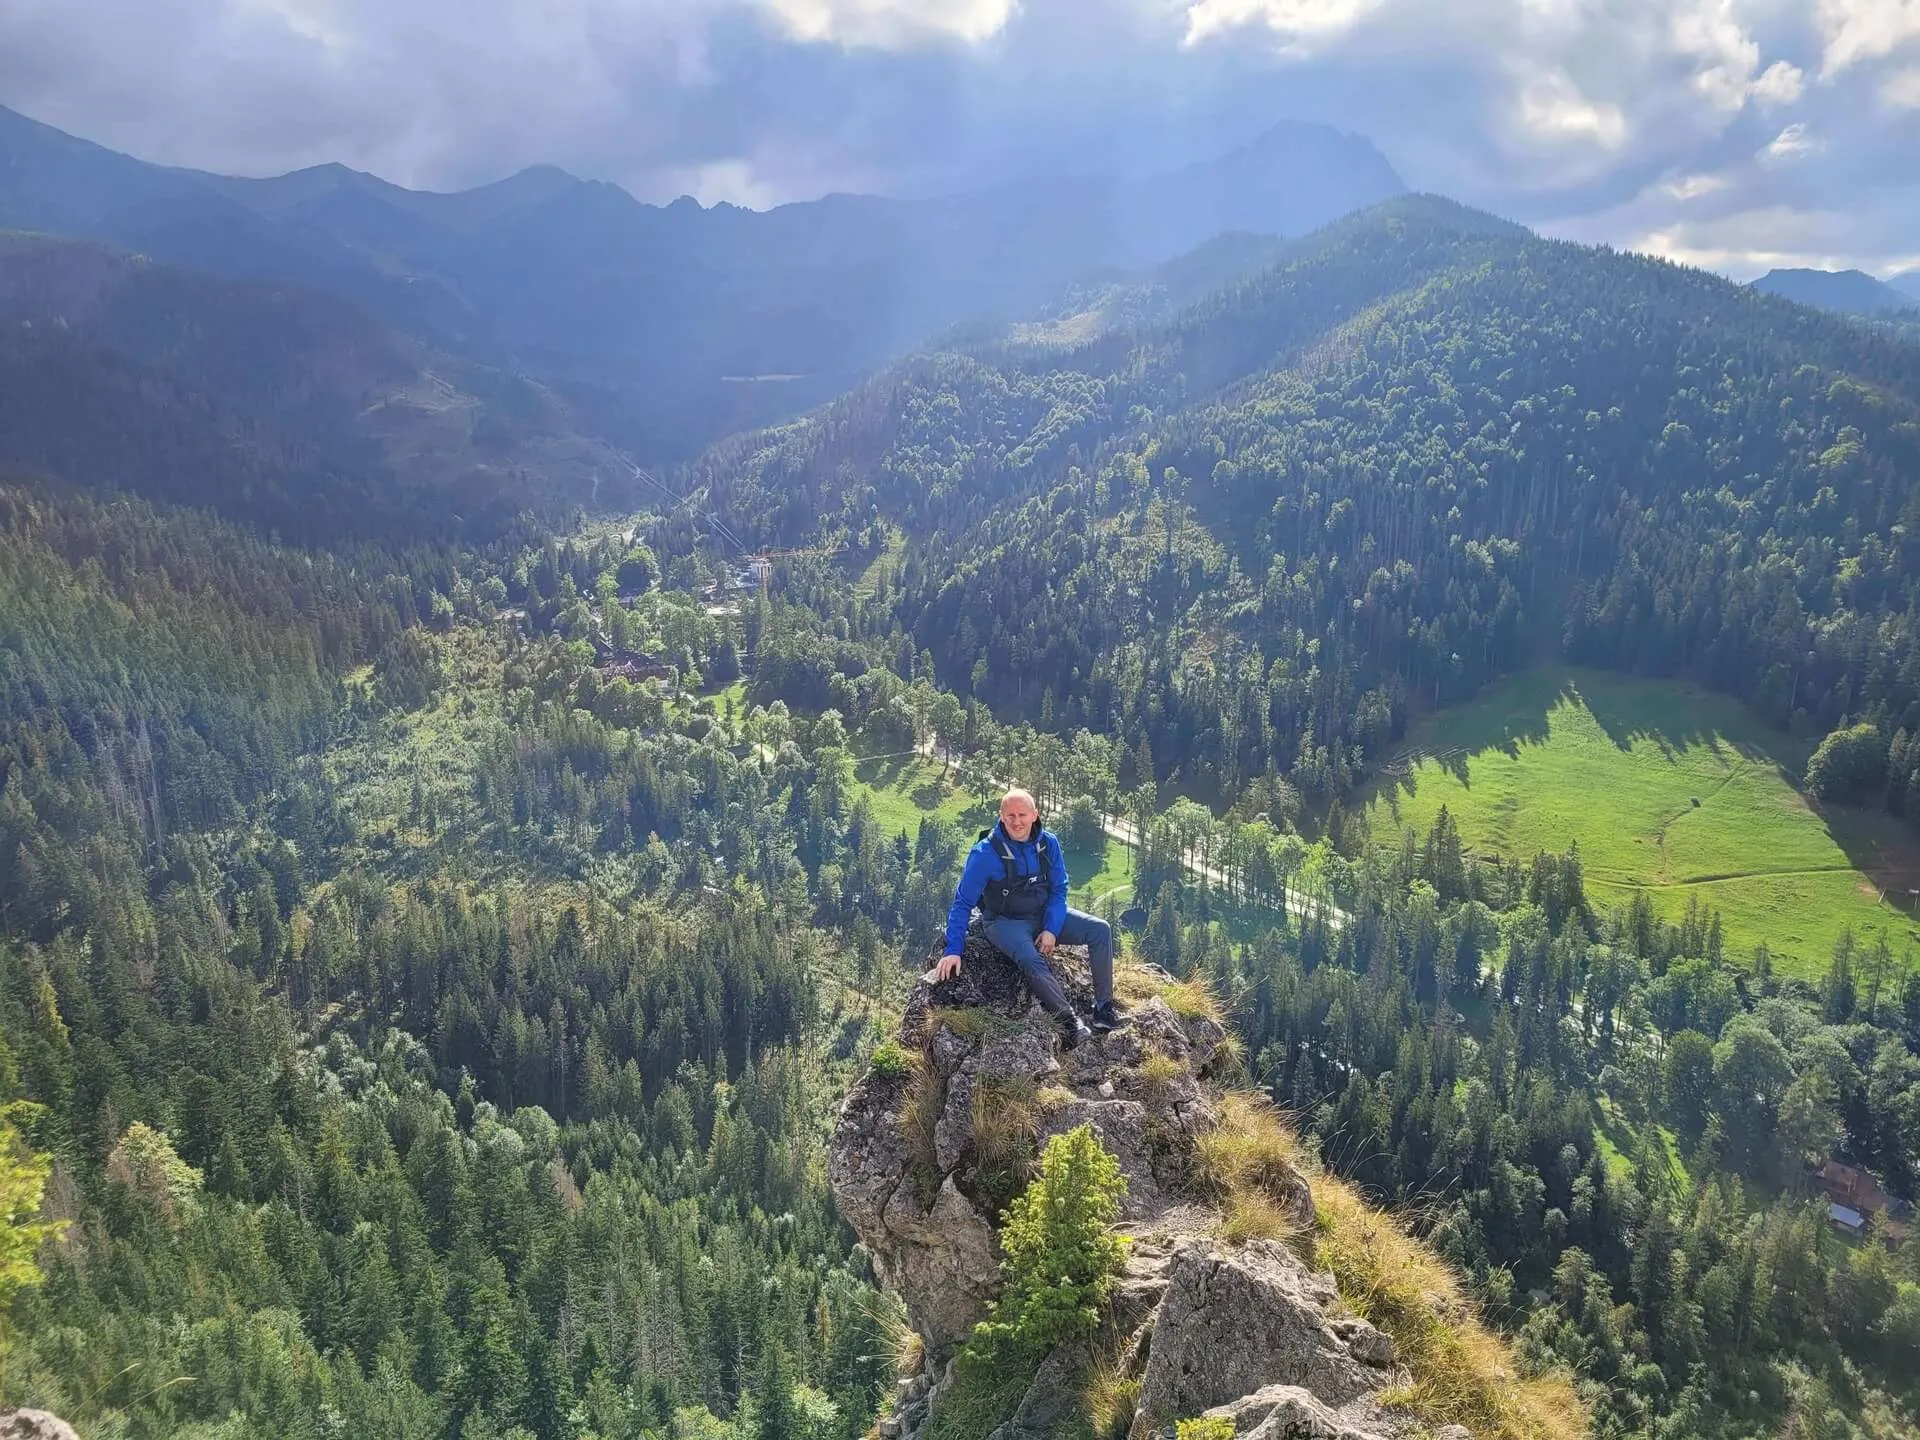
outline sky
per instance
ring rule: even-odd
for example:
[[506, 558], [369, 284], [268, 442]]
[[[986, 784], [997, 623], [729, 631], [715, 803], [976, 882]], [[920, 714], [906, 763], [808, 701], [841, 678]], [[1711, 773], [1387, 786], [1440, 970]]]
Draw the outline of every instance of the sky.
[[682, 193], [762, 207], [839, 190], [924, 195], [1021, 175], [1163, 168], [1224, 151], [1281, 119], [1322, 123], [1371, 138], [1412, 188], [1445, 194], [1565, 237], [1658, 253], [1746, 279], [1778, 264], [1891, 272], [1920, 265], [1920, 0], [938, 0], [5, 0], [0, 5], [0, 104], [141, 158], [250, 175], [336, 160], [413, 187], [459, 188], [548, 162], [661, 201]]

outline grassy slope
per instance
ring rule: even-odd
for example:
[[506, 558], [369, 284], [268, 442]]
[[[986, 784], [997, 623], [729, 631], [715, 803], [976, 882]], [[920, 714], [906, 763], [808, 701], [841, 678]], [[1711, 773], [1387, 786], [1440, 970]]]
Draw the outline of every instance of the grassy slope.
[[1663, 916], [1677, 917], [1692, 894], [1721, 912], [1729, 957], [1743, 958], [1765, 940], [1783, 973], [1822, 974], [1843, 927], [1864, 938], [1882, 932], [1903, 960], [1920, 937], [1905, 889], [1920, 884], [1920, 849], [1894, 820], [1861, 812], [1815, 810], [1795, 788], [1806, 750], [1763, 726], [1736, 702], [1683, 683], [1643, 681], [1596, 672], [1549, 668], [1504, 681], [1472, 704], [1440, 713], [1418, 728], [1401, 758], [1377, 784], [1369, 809], [1376, 840], [1410, 824], [1423, 836], [1442, 803], [1448, 806], [1470, 848], [1521, 857], [1579, 842], [1590, 893], [1599, 904], [1623, 903], [1644, 887]]

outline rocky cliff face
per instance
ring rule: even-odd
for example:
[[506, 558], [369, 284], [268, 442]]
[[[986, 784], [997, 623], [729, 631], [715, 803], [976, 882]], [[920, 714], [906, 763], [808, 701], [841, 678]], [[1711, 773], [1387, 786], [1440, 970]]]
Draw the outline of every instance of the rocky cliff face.
[[[1130, 1027], [1066, 1053], [1009, 964], [978, 939], [970, 939], [961, 976], [940, 986], [919, 985], [909, 999], [899, 1036], [912, 1061], [905, 1074], [869, 1073], [848, 1095], [832, 1149], [831, 1174], [838, 1201], [925, 1344], [926, 1372], [901, 1382], [901, 1404], [881, 1428], [884, 1435], [918, 1435], [955, 1381], [952, 1357], [999, 1287], [997, 1218], [1045, 1138], [1087, 1123], [1120, 1162], [1130, 1182], [1120, 1224], [1134, 1242], [1100, 1336], [1049, 1355], [1018, 1405], [991, 1433], [993, 1440], [1086, 1435], [1086, 1378], [1098, 1362], [1135, 1398], [1132, 1419], [1111, 1426], [1138, 1439], [1167, 1434], [1178, 1419], [1210, 1415], [1259, 1440], [1373, 1440], [1432, 1433], [1382, 1401], [1382, 1394], [1407, 1381], [1389, 1337], [1347, 1308], [1334, 1283], [1280, 1239], [1228, 1240], [1202, 1151], [1221, 1114], [1220, 1080], [1234, 1052], [1219, 1022], [1168, 1003], [1185, 999], [1164, 975], [1133, 972]], [[1267, 1165], [1259, 1187], [1296, 1237], [1310, 1232], [1316, 1214], [1308, 1180], [1288, 1167]], [[1076, 1002], [1090, 1004], [1081, 956], [1061, 950], [1054, 967]]]

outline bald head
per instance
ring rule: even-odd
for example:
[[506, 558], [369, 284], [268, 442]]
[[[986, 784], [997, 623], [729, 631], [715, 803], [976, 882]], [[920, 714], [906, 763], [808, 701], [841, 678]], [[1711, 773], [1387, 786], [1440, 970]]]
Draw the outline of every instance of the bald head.
[[1026, 790], [1017, 788], [1007, 791], [1000, 804], [999, 815], [1001, 826], [1012, 839], [1024, 842], [1031, 837], [1037, 818], [1036, 806], [1032, 794]]

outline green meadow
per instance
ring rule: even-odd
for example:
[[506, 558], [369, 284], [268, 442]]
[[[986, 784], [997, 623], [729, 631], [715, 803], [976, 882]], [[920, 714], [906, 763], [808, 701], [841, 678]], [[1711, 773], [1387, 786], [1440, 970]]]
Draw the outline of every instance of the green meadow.
[[1424, 835], [1442, 805], [1447, 806], [1471, 850], [1521, 858], [1579, 843], [1590, 899], [1603, 908], [1645, 891], [1664, 918], [1677, 918], [1693, 896], [1721, 914], [1727, 955], [1739, 961], [1765, 941], [1780, 972], [1812, 977], [1822, 973], [1844, 928], [1866, 941], [1882, 933], [1906, 965], [1920, 939], [1908, 887], [1920, 886], [1920, 849], [1900, 823], [1881, 814], [1814, 807], [1797, 787], [1808, 747], [1767, 728], [1736, 701], [1687, 684], [1559, 668], [1528, 672], [1491, 688], [1475, 701], [1425, 719], [1376, 782], [1367, 808], [1374, 840], [1387, 840], [1405, 825]]

